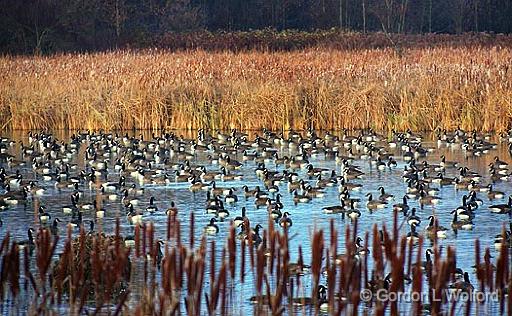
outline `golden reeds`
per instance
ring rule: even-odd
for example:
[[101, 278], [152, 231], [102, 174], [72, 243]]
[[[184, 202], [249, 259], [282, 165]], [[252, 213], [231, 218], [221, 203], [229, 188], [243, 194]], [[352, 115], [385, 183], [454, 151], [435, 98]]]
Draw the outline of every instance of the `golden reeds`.
[[200, 51], [171, 52], [163, 50], [122, 51], [88, 54], [69, 54], [44, 57], [0, 57], [0, 129], [166, 129], [170, 128], [183, 129], [209, 128], [220, 129], [303, 129], [311, 126], [318, 129], [358, 129], [370, 127], [381, 131], [394, 129], [432, 130], [439, 128], [454, 129], [503, 130], [512, 126], [512, 52], [509, 48], [473, 46], [464, 47], [405, 48], [399, 56], [392, 48], [377, 49], [341, 50], [317, 48], [288, 52], [212, 52]]
[[[406, 284], [406, 276], [412, 283], [412, 292], [419, 293], [423, 290], [430, 295], [429, 309], [432, 314], [454, 314], [457, 307], [463, 307], [466, 315], [490, 302], [477, 301], [463, 305], [446, 297], [446, 291], [453, 280], [455, 269], [455, 250], [449, 246], [444, 255], [434, 240], [435, 259], [422, 268], [423, 237], [415, 245], [399, 232], [397, 213], [391, 231], [375, 225], [372, 232], [364, 234], [364, 248], [366, 253], [371, 242], [371, 253], [361, 254], [354, 243], [358, 235], [357, 224], [346, 226], [344, 255], [337, 257], [338, 234], [331, 220], [329, 246], [326, 242], [324, 232], [316, 229], [312, 234], [312, 250], [310, 277], [313, 283], [308, 293], [304, 293], [302, 273], [292, 274], [290, 260], [288, 231], [275, 230], [272, 224], [263, 234], [263, 241], [257, 245], [248, 234], [248, 239], [238, 243], [232, 227], [219, 253], [215, 239], [208, 244], [206, 237], [202, 238], [194, 249], [181, 241], [179, 226], [167, 239], [161, 265], [157, 264], [159, 241], [151, 224], [144, 225], [135, 240], [142, 239], [144, 246], [132, 253], [124, 246], [117, 221], [115, 235], [106, 235], [100, 232], [87, 232], [82, 228], [74, 239], [69, 229], [63, 252], [54, 268], [50, 269], [55, 250], [56, 240], [47, 229], [40, 229], [35, 240], [35, 263], [31, 264], [29, 250], [25, 248], [25, 269], [20, 271], [20, 251], [7, 232], [0, 246], [0, 302], [5, 302], [7, 293], [14, 299], [21, 296], [30, 303], [32, 313], [47, 314], [55, 310], [62, 311], [61, 299], [69, 307], [69, 314], [79, 314], [91, 298], [96, 304], [95, 314], [109, 308], [109, 301], [115, 303], [114, 314], [157, 315], [185, 313], [192, 315], [229, 315], [242, 311], [232, 292], [234, 285], [244, 279], [246, 259], [238, 258], [239, 248], [254, 255], [254, 264], [247, 268], [253, 270], [253, 292], [257, 294], [254, 308], [255, 314], [294, 314], [293, 300], [305, 301], [304, 294], [312, 298], [311, 311], [318, 315], [320, 306], [316, 296], [324, 260], [327, 271], [328, 301], [330, 315], [353, 314], [360, 308], [370, 307], [365, 310], [375, 315], [398, 314], [408, 311], [412, 315], [423, 315], [426, 302], [421, 300], [410, 304], [387, 300], [365, 299], [360, 293], [364, 291], [378, 292], [384, 290], [391, 295], [411, 290]], [[508, 247], [502, 247], [494, 272], [489, 260], [480, 261], [480, 244], [477, 239], [475, 246], [475, 259], [480, 291], [490, 292], [496, 289], [501, 296], [512, 287], [509, 269]], [[151, 275], [141, 280], [142, 299], [130, 302], [130, 290], [119, 292], [119, 282], [136, 282], [134, 278], [127, 275], [130, 259], [137, 262], [144, 261], [144, 273]], [[308, 265], [302, 258], [302, 249], [299, 245], [296, 272]], [[499, 300], [501, 310], [510, 309], [511, 298]], [[30, 281], [32, 288], [19, 286], [22, 278]], [[392, 284], [385, 285], [386, 275], [391, 276]], [[178, 226], [178, 220], [168, 217], [173, 226]], [[488, 248], [484, 251], [486, 259], [491, 254]], [[37, 282], [32, 273], [37, 268]], [[156, 273], [160, 273], [160, 280], [154, 277]], [[370, 255], [373, 263], [368, 265]], [[235, 272], [241, 266], [240, 273]]]

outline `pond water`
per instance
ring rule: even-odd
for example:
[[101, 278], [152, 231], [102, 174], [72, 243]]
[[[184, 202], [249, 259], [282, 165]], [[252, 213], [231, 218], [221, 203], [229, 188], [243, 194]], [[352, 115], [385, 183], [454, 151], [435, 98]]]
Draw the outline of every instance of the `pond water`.
[[[364, 173], [363, 178], [349, 181], [363, 185], [361, 191], [351, 191], [351, 197], [360, 199], [364, 202], [358, 206], [362, 213], [358, 225], [359, 236], [364, 236], [364, 232], [371, 231], [374, 224], [385, 225], [390, 229], [393, 224], [393, 204], [402, 202], [407, 186], [403, 179], [404, 167], [409, 164], [404, 159], [404, 152], [400, 146], [392, 149], [384, 136], [373, 142], [392, 155], [397, 162], [396, 166], [379, 170], [366, 159], [355, 159], [352, 163]], [[206, 191], [191, 193], [188, 182], [174, 182], [174, 174], [172, 170], [167, 171], [172, 174], [170, 184], [141, 184], [128, 174], [126, 178], [126, 187], [134, 183], [145, 190], [136, 209], [145, 211], [151, 197], [155, 197], [155, 204], [159, 210], [153, 214], [144, 213], [143, 221], [153, 221], [157, 238], [165, 239], [167, 231], [167, 217], [165, 211], [173, 200], [176, 204], [185, 242], [187, 243], [191, 212], [195, 215], [195, 239], [199, 240], [212, 215], [205, 212]], [[301, 245], [304, 262], [311, 263], [311, 237], [314, 229], [323, 229], [328, 244], [330, 219], [334, 220], [339, 233], [339, 252], [343, 252], [345, 226], [352, 225], [351, 220], [338, 214], [328, 215], [321, 208], [339, 204], [338, 186], [326, 187], [324, 197], [314, 198], [308, 203], [294, 204], [293, 195], [287, 189], [287, 183], [278, 186], [282, 197], [283, 211], [289, 212], [294, 225], [289, 228], [291, 261], [296, 262], [298, 258], [298, 249]], [[449, 231], [446, 238], [438, 240], [441, 247], [454, 246], [457, 252], [457, 266], [470, 273], [470, 279], [477, 281], [471, 266], [475, 264], [474, 253], [475, 240], [479, 239], [483, 249], [489, 246], [495, 259], [498, 255], [493, 245], [495, 235], [500, 234], [504, 224], [508, 228], [509, 216], [491, 213], [489, 205], [505, 203], [512, 190], [512, 184], [506, 180], [493, 184], [493, 190], [505, 191], [505, 199], [490, 200], [484, 191], [476, 194], [484, 203], [476, 210], [472, 230]], [[263, 182], [256, 174], [257, 162], [241, 160], [244, 153], [240, 152], [230, 157], [243, 163], [241, 170], [231, 171], [243, 176], [243, 180], [223, 181], [217, 180], [217, 187], [235, 187], [239, 201], [233, 205], [225, 204], [230, 216], [218, 223], [219, 231], [217, 235], [207, 237], [207, 241], [216, 241], [220, 261], [220, 251], [229, 233], [230, 220], [240, 215], [242, 206], [246, 208], [252, 227], [259, 223], [266, 229], [269, 218], [264, 207], [256, 209], [253, 198], [244, 199], [242, 186], [247, 185], [251, 189], [257, 186], [264, 188]], [[501, 160], [511, 163], [507, 144], [494, 135], [488, 140], [497, 146], [478, 157], [469, 155], [458, 143], [453, 145], [439, 144], [433, 134], [424, 134], [421, 146], [428, 149], [426, 156], [417, 159], [438, 165], [443, 154], [448, 161], [456, 161], [483, 176], [481, 184], [491, 183], [488, 167], [497, 155]], [[36, 174], [30, 163], [25, 166], [14, 166], [3, 160], [1, 164], [9, 175], [19, 169], [24, 179], [36, 179], [45, 192], [36, 198], [39, 204], [44, 205], [53, 218], [59, 217], [63, 222], [59, 228], [64, 235], [66, 222], [71, 221], [71, 215], [62, 213], [62, 206], [70, 204], [71, 188], [56, 188], [55, 180], [44, 181], [41, 174]], [[428, 216], [435, 213], [440, 225], [449, 227], [453, 216], [450, 212], [462, 204], [462, 197], [468, 194], [468, 190], [456, 190], [453, 185], [441, 187], [437, 196], [442, 200], [436, 205], [425, 205], [422, 209], [415, 198], [408, 201], [410, 206], [418, 208], [417, 215], [423, 219], [418, 231], [422, 233], [428, 224]], [[0, 213], [3, 225], [0, 229], [2, 238], [8, 230], [17, 241], [26, 239], [28, 227], [38, 228], [38, 214], [34, 210], [34, 202], [30, 197], [26, 204], [13, 205]], [[244, 284], [233, 285], [232, 315], [244, 315], [253, 313], [253, 307], [248, 298], [255, 294], [253, 275], [248, 273]], [[120, 213], [122, 234], [133, 234], [133, 227], [124, 216], [125, 208], [120, 198], [116, 201], [104, 200], [105, 216], [101, 221], [95, 220], [107, 232], [114, 230], [115, 219]], [[381, 186], [396, 198], [385, 208], [371, 212], [365, 207], [366, 193], [372, 193], [375, 199], [380, 195], [378, 190]], [[16, 141], [15, 145], [7, 147], [7, 152], [18, 160], [22, 159], [20, 144], [28, 145], [28, 132], [3, 133], [3, 137]], [[327, 168], [341, 174], [341, 164], [333, 159], [326, 159], [323, 153], [307, 157], [309, 161], [315, 168]], [[78, 175], [81, 170], [91, 171], [83, 158], [90, 141], [83, 141], [77, 154], [72, 155], [70, 163], [77, 165], [70, 175]], [[207, 156], [214, 153], [197, 151], [196, 157], [191, 160], [191, 165], [204, 165], [208, 171], [219, 171], [220, 166], [209, 161]], [[29, 300], [20, 299], [15, 303], [5, 302], [2, 306], [2, 313], [27, 310]], [[105, 181], [118, 181], [120, 176], [113, 166], [118, 157], [111, 154]], [[89, 188], [84, 181], [79, 188], [83, 193], [79, 203], [95, 201], [96, 191]], [[279, 157], [297, 155], [299, 149], [273, 144]], [[132, 303], [136, 303], [140, 275], [135, 275], [131, 283], [133, 290]], [[314, 186], [316, 181], [308, 177], [306, 168], [295, 170], [299, 177]], [[60, 141], [69, 142], [70, 132], [55, 131], [54, 136]], [[276, 165], [270, 158], [265, 164], [268, 170], [282, 172], [285, 167]], [[303, 292], [309, 296], [311, 280], [307, 275], [302, 278]], [[456, 177], [460, 172], [454, 168], [445, 170], [445, 177]], [[194, 138], [196, 133], [173, 131], [178, 135], [184, 134], [186, 139]], [[171, 157], [167, 149], [161, 151], [162, 157], [169, 156], [174, 163], [178, 161], [177, 156]], [[84, 211], [84, 220], [94, 220], [94, 212]], [[249, 143], [262, 132], [247, 132]], [[65, 237], [61, 238], [56, 252], [61, 253]], [[403, 224], [400, 231], [406, 235], [411, 228]], [[151, 140], [151, 133], [143, 133], [144, 140]], [[330, 133], [343, 140], [343, 132]], [[356, 145], [352, 145], [354, 154], [361, 155]], [[209, 276], [206, 270], [205, 287], [209, 286]], [[348, 150], [341, 145], [340, 151], [345, 156]], [[325, 132], [316, 132], [317, 136], [324, 139]], [[429, 176], [436, 176], [438, 172], [429, 172]], [[491, 306], [487, 307], [492, 311], [499, 306]], [[256, 149], [252, 146], [247, 152], [251, 153]], [[140, 137], [139, 132], [128, 134]], [[188, 143], [185, 150], [191, 150]], [[431, 187], [440, 187], [434, 183]], [[319, 283], [326, 283], [324, 278]]]

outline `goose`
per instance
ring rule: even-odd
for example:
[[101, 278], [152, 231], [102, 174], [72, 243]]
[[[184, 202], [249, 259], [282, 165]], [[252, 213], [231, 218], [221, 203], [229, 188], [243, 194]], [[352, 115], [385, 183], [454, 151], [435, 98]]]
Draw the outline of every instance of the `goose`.
[[379, 200], [384, 201], [390, 201], [394, 199], [394, 196], [386, 193], [384, 187], [382, 187], [382, 186], [377, 189], [381, 192], [380, 193]]
[[158, 208], [154, 203], [155, 199], [152, 195], [150, 198], [149, 205], [146, 209], [146, 211], [152, 214], [153, 213], [158, 212]]
[[487, 195], [489, 199], [501, 199], [505, 197], [505, 193], [501, 191], [497, 191], [493, 190], [493, 188], [492, 184], [489, 184], [488, 186], [488, 190]]
[[479, 192], [487, 192], [489, 191], [489, 187], [487, 186], [477, 184], [473, 179], [468, 186], [468, 188], [470, 191]]
[[484, 271], [489, 268], [490, 270], [495, 271], [496, 271], [496, 267], [493, 263], [492, 265], [491, 259], [492, 257], [489, 251], [486, 251], [485, 255], [484, 256], [484, 262], [479, 264], [477, 267], [477, 265], [473, 265], [472, 268], [473, 268], [475, 272], [480, 269], [484, 270]]
[[216, 218], [211, 218], [209, 222], [205, 228], [204, 230], [206, 234], [210, 234], [211, 235], [216, 234], [219, 232], [219, 228], [217, 224], [214, 224], [218, 221], [217, 220]]
[[295, 306], [304, 306], [317, 305], [319, 309], [323, 310], [324, 311], [328, 310], [327, 291], [326, 287], [322, 285], [318, 285], [318, 290], [316, 298], [308, 297], [297, 297], [292, 299], [292, 304]]
[[344, 213], [345, 211], [344, 199], [340, 199], [340, 205], [336, 205], [332, 206], [323, 207], [322, 210], [325, 214], [335, 214]]
[[235, 217], [235, 219], [233, 221], [234, 226], [237, 227], [238, 227], [244, 223], [244, 222], [249, 220], [247, 216], [246, 215], [246, 208], [244, 207], [243, 206], [241, 210], [242, 214], [243, 215]]
[[409, 209], [410, 208], [407, 202], [407, 200], [410, 198], [406, 195], [403, 196], [403, 201], [402, 203], [394, 204], [393, 206], [393, 210], [406, 213]]
[[464, 230], [470, 230], [473, 228], [473, 224], [471, 220], [472, 219], [464, 220], [460, 219], [459, 221], [458, 217], [457, 210], [453, 210], [451, 213], [453, 214], [453, 218], [451, 223], [451, 227], [455, 230], [461, 229]]
[[294, 190], [293, 195], [293, 200], [295, 204], [302, 203], [307, 203], [311, 201], [312, 200], [311, 196], [307, 195], [299, 195], [297, 191], [298, 190]]
[[38, 210], [38, 214], [40, 222], [43, 224], [47, 223], [51, 218], [51, 215], [47, 212], [46, 211], [46, 207], [42, 206], [40, 206]]
[[361, 212], [357, 209], [354, 208], [355, 201], [351, 201], [350, 206], [351, 204], [350, 208], [346, 213], [349, 218], [351, 218], [351, 220], [355, 220], [361, 216]]
[[70, 221], [68, 225], [73, 228], [78, 227], [82, 224], [83, 218], [82, 212], [80, 211], [78, 211], [76, 217], [73, 217]]
[[121, 201], [127, 208], [130, 204], [131, 205], [135, 206], [139, 204], [140, 200], [136, 198], [129, 198], [128, 191], [127, 189], [123, 189], [123, 197]]
[[225, 196], [225, 202], [229, 204], [233, 204], [237, 202], [238, 201], [238, 197], [234, 194], [233, 189], [229, 189], [229, 193]]
[[441, 159], [440, 166], [442, 166], [444, 168], [456, 168], [460, 165], [459, 164], [458, 162], [446, 161], [446, 157], [443, 155], [441, 155], [440, 158]]
[[58, 236], [58, 223], [63, 222], [58, 218], [57, 217], [53, 220], [50, 230], [53, 236]]
[[343, 178], [341, 178], [340, 181], [338, 188], [339, 192], [343, 192], [346, 189], [350, 191], [359, 191], [362, 187], [362, 185], [360, 184], [352, 183], [347, 181]]
[[28, 195], [26, 186], [19, 191], [11, 191], [10, 185], [8, 183], [5, 187], [6, 193], [0, 196], [0, 200], [4, 202], [9, 205], [16, 205], [20, 203], [26, 202]]
[[368, 200], [366, 204], [367, 208], [371, 210], [382, 209], [386, 207], [387, 206], [387, 202], [383, 201], [375, 200], [372, 199], [372, 195], [373, 194], [369, 193], [365, 195], [368, 197]]
[[498, 204], [490, 206], [489, 205], [489, 210], [493, 213], [503, 214], [507, 214], [511, 212], [512, 208], [512, 194], [510, 197], [509, 195], [508, 203], [506, 204]]
[[121, 176], [118, 182], [110, 182], [102, 183], [101, 186], [102, 187], [104, 188], [105, 192], [115, 192], [119, 190], [123, 187], [125, 186], [125, 180], [126, 180], [124, 176]]
[[420, 205], [434, 205], [438, 204], [441, 199], [441, 198], [429, 195], [428, 196], [424, 190], [421, 190], [420, 192], [420, 196], [419, 201]]
[[474, 286], [472, 285], [470, 281], [468, 272], [464, 272], [464, 279], [459, 281], [453, 282], [455, 283], [450, 284], [448, 288], [453, 291], [470, 293], [474, 290]]
[[407, 223], [410, 225], [418, 226], [421, 224], [421, 220], [419, 216], [416, 215], [416, 208], [412, 208], [411, 213], [407, 218]]
[[130, 224], [134, 225], [138, 225], [142, 224], [143, 219], [143, 215], [135, 211], [134, 208], [133, 204], [129, 204], [128, 208], [127, 217], [128, 220]]
[[284, 228], [287, 228], [292, 226], [292, 221], [290, 217], [288, 216], [291, 215], [287, 212], [284, 212], [282, 217], [279, 221], [279, 225]]
[[438, 238], [446, 238], [447, 234], [446, 236], [448, 230], [444, 227], [442, 226], [436, 225], [436, 220], [435, 216], [431, 215], [428, 219], [429, 219], [429, 224], [426, 228], [427, 235], [431, 238], [437, 237]]
[[510, 230], [506, 230], [502, 233], [499, 234], [495, 236], [494, 243], [495, 249], [499, 251], [503, 246], [508, 247], [509, 247], [510, 242], [510, 238], [512, 229], [512, 223], [510, 223], [509, 226], [510, 226]]
[[217, 213], [216, 213], [218, 217], [222, 220], [223, 220], [230, 215], [229, 211], [227, 210], [223, 207], [222, 207], [218, 209]]
[[416, 230], [416, 224], [412, 223], [414, 224], [410, 224], [410, 230], [406, 237], [408, 242], [416, 242], [418, 241], [420, 237], [417, 231]]
[[30, 249], [29, 250], [29, 253], [32, 253], [35, 248], [34, 238], [33, 235], [35, 232], [33, 228], [29, 228], [27, 231], [27, 233], [28, 239], [17, 242], [16, 243], [17, 246], [20, 251], [26, 248]]
[[62, 208], [63, 213], [66, 214], [70, 214], [78, 210], [77, 204], [78, 198], [78, 196], [74, 194], [71, 194], [71, 204], [69, 205], [64, 205]]
[[250, 197], [253, 197], [256, 193], [260, 192], [260, 188], [261, 187], [257, 186], [253, 189], [249, 189], [247, 185], [243, 185], [242, 188], [243, 191], [246, 199]]
[[498, 156], [495, 156], [494, 159], [494, 164], [495, 168], [501, 169], [505, 169], [508, 168], [508, 163], [505, 162], [500, 160]]
[[417, 261], [415, 264], [414, 262], [413, 266], [420, 268], [422, 270], [426, 270], [432, 267], [433, 262], [432, 261], [433, 252], [429, 247], [425, 252], [425, 260], [420, 262], [419, 261], [419, 266]]
[[174, 201], [171, 201], [170, 204], [169, 208], [167, 208], [166, 213], [167, 216], [172, 216], [177, 215], [178, 212], [178, 208], [176, 206]]

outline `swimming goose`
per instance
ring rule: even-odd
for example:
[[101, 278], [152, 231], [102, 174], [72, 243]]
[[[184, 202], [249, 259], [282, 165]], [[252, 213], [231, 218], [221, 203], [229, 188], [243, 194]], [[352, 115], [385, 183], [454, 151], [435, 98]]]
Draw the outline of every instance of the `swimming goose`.
[[178, 208], [176, 206], [174, 201], [171, 201], [170, 204], [169, 208], [167, 208], [166, 213], [167, 216], [172, 216], [177, 215], [178, 212]]
[[208, 223], [204, 230], [206, 234], [212, 234], [210, 235], [216, 234], [219, 232], [219, 228], [217, 224], [215, 224], [217, 221], [218, 220], [214, 217], [210, 219], [209, 224]]
[[403, 201], [402, 203], [394, 204], [393, 206], [393, 210], [406, 213], [409, 209], [409, 204], [408, 206], [407, 200], [410, 198], [406, 195], [403, 196]]
[[416, 208], [412, 208], [411, 213], [407, 218], [407, 223], [410, 225], [418, 226], [421, 224], [421, 220], [419, 216], [416, 215]]
[[449, 285], [448, 289], [455, 291], [460, 291], [468, 293], [470, 293], [474, 290], [474, 286], [472, 285], [470, 281], [468, 272], [464, 272], [464, 280], [457, 281]]
[[425, 230], [429, 238], [433, 238], [437, 236], [437, 238], [446, 238], [448, 230], [445, 227], [437, 225], [435, 216], [431, 215], [428, 219], [429, 219], [429, 223]]
[[323, 207], [322, 210], [325, 214], [336, 214], [343, 213], [347, 210], [345, 210], [344, 200], [342, 199], [340, 199], [340, 205], [336, 205], [332, 206]]
[[419, 240], [420, 236], [416, 230], [416, 224], [412, 223], [411, 225], [410, 223], [410, 230], [406, 236], [407, 240], [407, 241], [416, 243]]
[[248, 221], [248, 217], [246, 215], [246, 208], [244, 207], [242, 207], [242, 211], [241, 209], [242, 214], [241, 216], [237, 216], [233, 221], [233, 223], [235, 227], [239, 227], [240, 225], [246, 221]]
[[471, 220], [472, 219], [465, 219], [467, 220], [459, 219], [458, 218], [457, 210], [453, 210], [451, 213], [453, 214], [453, 218], [451, 223], [451, 227], [455, 230], [461, 229], [464, 230], [470, 230], [473, 228], [473, 224]]
[[154, 203], [155, 199], [152, 195], [150, 198], [149, 205], [146, 209], [146, 211], [152, 214], [153, 213], [158, 212], [158, 208]]
[[287, 228], [292, 226], [292, 221], [290, 217], [288, 216], [291, 215], [287, 212], [284, 212], [281, 219], [279, 221], [279, 225], [284, 228]]
[[487, 195], [489, 199], [501, 199], [505, 197], [505, 193], [501, 191], [497, 191], [493, 190], [493, 188], [492, 184], [489, 184], [488, 186], [488, 190]]
[[29, 228], [27, 232], [28, 239], [17, 242], [16, 243], [17, 246], [20, 251], [28, 247], [29, 251], [29, 253], [32, 253], [35, 248], [34, 237], [33, 235], [35, 232], [33, 228]]
[[387, 202], [383, 201], [375, 200], [372, 199], [372, 195], [373, 194], [369, 193], [365, 195], [368, 197], [368, 200], [366, 204], [367, 208], [371, 210], [382, 209], [386, 207], [387, 206]]
[[383, 188], [382, 186], [377, 189], [381, 192], [380, 193], [379, 200], [384, 201], [390, 201], [394, 199], [394, 195], [388, 194], [385, 191], [384, 186]]
[[51, 219], [51, 215], [47, 212], [46, 211], [46, 207], [42, 206], [40, 206], [38, 210], [38, 214], [40, 222], [43, 224], [44, 224], [49, 220]]
[[490, 206], [489, 205], [489, 210], [493, 213], [504, 214], [508, 214], [511, 212], [512, 208], [512, 194], [510, 197], [509, 195], [508, 203], [506, 204], [498, 204]]

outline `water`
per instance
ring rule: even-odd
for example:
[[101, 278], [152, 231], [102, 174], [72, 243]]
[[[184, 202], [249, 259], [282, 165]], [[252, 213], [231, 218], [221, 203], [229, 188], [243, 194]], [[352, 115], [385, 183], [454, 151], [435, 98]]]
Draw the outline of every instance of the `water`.
[[[280, 188], [284, 210], [290, 212], [293, 225], [290, 229], [290, 248], [291, 262], [298, 261], [298, 249], [301, 245], [305, 264], [311, 262], [311, 237], [314, 230], [324, 229], [326, 243], [328, 244], [330, 219], [334, 219], [339, 235], [340, 252], [344, 252], [344, 233], [346, 225], [352, 225], [351, 221], [339, 215], [326, 215], [321, 208], [339, 203], [337, 186], [325, 189], [325, 197], [317, 198], [306, 204], [293, 204], [293, 195], [282, 184]], [[170, 201], [174, 201], [179, 210], [178, 215], [186, 244], [190, 227], [190, 212], [195, 214], [195, 238], [198, 242], [212, 215], [205, 213], [205, 192], [191, 193], [188, 183], [172, 183], [168, 185], [144, 184], [145, 193], [136, 209], [143, 210], [149, 205], [149, 199], [152, 195], [159, 210], [154, 214], [144, 214], [144, 221], [153, 221], [158, 238], [165, 239], [167, 228], [165, 210], [170, 206]], [[393, 194], [395, 198], [385, 209], [369, 212], [363, 204], [358, 207], [362, 212], [358, 227], [360, 237], [375, 224], [384, 225], [391, 229], [393, 222], [393, 213], [391, 205], [401, 202], [406, 189], [402, 176], [406, 163], [402, 158], [403, 153], [400, 148], [394, 149], [386, 148], [397, 159], [398, 166], [379, 171], [366, 160], [359, 159], [353, 162], [365, 173], [362, 179], [353, 181], [363, 185], [361, 192], [353, 192], [351, 196], [366, 201], [365, 194], [371, 192], [375, 199], [379, 194], [377, 188], [384, 185], [387, 193]], [[490, 246], [494, 257], [499, 256], [493, 246], [494, 236], [500, 233], [504, 224], [508, 227], [509, 216], [493, 214], [487, 209], [490, 204], [506, 203], [506, 199], [490, 201], [485, 193], [479, 193], [478, 197], [485, 203], [476, 211], [473, 231], [460, 230], [456, 233], [450, 230], [446, 239], [440, 239], [439, 244], [442, 248], [453, 246], [457, 251], [457, 266], [470, 273], [471, 280], [476, 284], [476, 277], [471, 267], [474, 263], [474, 240], [479, 239], [483, 248]], [[496, 137], [490, 140], [497, 143], [497, 148], [482, 156], [466, 158], [463, 149], [443, 146], [439, 148], [432, 135], [424, 135], [423, 147], [432, 149], [425, 158], [431, 163], [439, 164], [441, 154], [449, 161], [457, 161], [484, 176], [482, 183], [489, 183], [488, 165], [496, 155], [505, 161], [510, 162], [506, 143], [501, 143]], [[218, 186], [236, 188], [239, 200], [234, 206], [225, 205], [230, 213], [230, 219], [240, 215], [241, 208], [246, 206], [248, 215], [253, 226], [259, 223], [267, 227], [267, 213], [265, 208], [256, 209], [252, 198], [246, 200], [243, 196], [242, 185], [252, 188], [257, 185], [263, 188], [263, 184], [255, 174], [256, 162], [245, 162], [243, 168], [236, 172], [243, 175], [243, 181], [218, 182]], [[43, 182], [40, 175], [36, 175], [30, 165], [12, 168], [3, 161], [2, 166], [10, 173], [20, 170], [25, 179], [37, 179], [39, 185], [45, 189], [44, 195], [35, 198], [41, 205], [45, 205], [52, 217], [58, 217], [66, 223], [72, 217], [62, 213], [62, 206], [70, 204], [71, 189], [57, 189], [52, 182]], [[421, 207], [416, 200], [409, 200], [410, 206], [418, 209], [417, 215], [421, 217], [422, 223], [418, 231], [422, 232], [428, 222], [427, 217], [435, 212], [441, 226], [449, 227], [453, 216], [449, 213], [461, 204], [462, 196], [469, 191], [455, 190], [453, 186], [442, 187], [439, 193], [441, 200], [438, 205]], [[7, 230], [18, 240], [25, 240], [28, 227], [38, 228], [38, 216], [30, 199], [26, 205], [20, 204], [0, 213], [3, 223], [0, 233], [3, 237]], [[234, 284], [232, 314], [238, 315], [251, 314], [254, 306], [247, 299], [255, 294], [253, 274], [248, 271], [245, 284]], [[120, 201], [104, 200], [103, 206], [106, 210], [105, 219], [96, 222], [105, 231], [113, 231], [116, 217], [121, 216], [122, 234], [133, 234], [133, 229], [124, 216], [124, 207]], [[207, 236], [208, 241], [216, 241], [217, 253], [217, 267], [220, 267], [220, 252], [229, 233], [229, 219], [219, 223], [220, 232], [215, 236]], [[340, 173], [340, 165], [333, 160], [324, 160], [324, 154], [308, 159], [316, 167], [333, 169]], [[88, 143], [84, 143], [71, 163], [78, 165], [75, 173], [82, 169], [90, 170], [83, 158]], [[192, 163], [206, 166], [209, 171], [216, 171], [220, 166], [210, 164], [205, 153], [199, 153]], [[96, 192], [82, 183], [79, 190], [84, 191], [80, 203], [94, 200]], [[27, 132], [14, 132], [3, 136], [27, 144]], [[511, 182], [495, 183], [493, 189], [507, 193], [512, 191]], [[310, 294], [311, 278], [307, 275], [302, 278], [302, 290], [306, 296]], [[118, 181], [119, 173], [113, 171], [112, 163], [117, 159], [112, 155], [107, 181]], [[296, 151], [277, 147], [279, 157], [295, 155]], [[140, 291], [137, 280], [141, 280], [141, 275], [135, 275], [132, 285], [135, 298]], [[21, 156], [19, 145], [9, 147], [9, 152], [19, 160]], [[69, 141], [69, 132], [55, 132], [56, 137], [60, 140]], [[299, 175], [314, 186], [315, 180], [308, 179], [305, 170], [298, 170]], [[94, 220], [94, 212], [84, 211], [84, 220]], [[15, 311], [12, 304], [4, 303], [2, 307], [4, 312]], [[266, 163], [267, 169], [282, 171], [283, 167], [277, 167], [272, 163]], [[447, 177], [458, 176], [458, 171], [454, 169], [446, 172]], [[18, 300], [18, 308], [25, 310], [27, 301]], [[57, 248], [57, 254], [62, 251], [64, 239], [62, 237]], [[205, 289], [209, 288], [208, 268], [205, 277]], [[405, 235], [409, 230], [408, 225], [402, 225], [401, 232]], [[127, 175], [127, 187], [135, 182]], [[62, 236], [65, 231], [65, 223], [59, 228]], [[144, 134], [145, 139], [150, 139], [152, 135]], [[235, 158], [241, 160], [241, 152]], [[184, 131], [185, 136], [192, 137], [195, 133], [187, 135]], [[323, 277], [319, 283], [326, 283]], [[253, 139], [254, 131], [248, 138]], [[135, 299], [128, 304], [136, 304]], [[491, 311], [498, 306], [491, 306]]]

